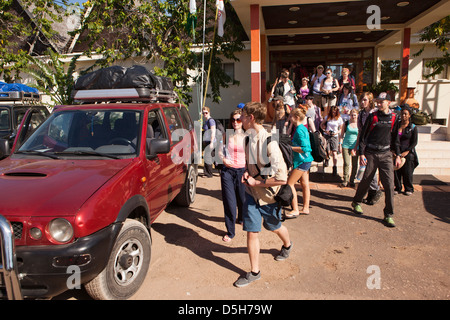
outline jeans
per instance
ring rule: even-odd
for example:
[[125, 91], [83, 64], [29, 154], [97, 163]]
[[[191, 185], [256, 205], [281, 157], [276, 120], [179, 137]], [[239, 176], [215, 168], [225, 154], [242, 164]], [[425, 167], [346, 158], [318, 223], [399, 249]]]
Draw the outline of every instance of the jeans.
[[225, 223], [227, 231], [227, 235], [231, 238], [235, 237], [235, 233], [236, 213], [237, 215], [237, 220], [242, 222], [242, 212], [245, 199], [245, 187], [241, 180], [242, 175], [245, 171], [245, 168], [231, 168], [223, 166], [221, 173], [221, 179], [222, 199], [224, 207]]
[[[358, 157], [357, 155], [353, 156], [351, 155], [352, 149], [344, 148], [343, 147], [342, 152], [344, 162], [343, 173], [343, 182], [345, 183], [349, 182], [354, 183], [354, 179], [355, 179], [358, 167]], [[351, 174], [349, 174], [349, 170], [351, 164]]]
[[385, 193], [385, 204], [384, 213], [385, 217], [392, 216], [394, 213], [393, 203], [394, 205], [394, 174], [392, 154], [389, 150], [385, 152], [377, 153], [371, 153], [367, 152], [365, 155], [367, 160], [367, 165], [362, 179], [358, 186], [356, 193], [353, 199], [354, 202], [361, 203], [370, 186], [377, 169], [379, 170], [380, 180], [383, 186]]

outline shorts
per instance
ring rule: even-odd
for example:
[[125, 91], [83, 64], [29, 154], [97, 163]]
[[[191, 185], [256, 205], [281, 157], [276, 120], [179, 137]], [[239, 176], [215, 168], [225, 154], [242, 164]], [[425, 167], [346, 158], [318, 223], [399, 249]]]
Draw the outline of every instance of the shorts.
[[244, 208], [243, 213], [243, 230], [249, 232], [261, 232], [261, 225], [263, 221], [264, 228], [270, 231], [274, 231], [278, 229], [282, 226], [281, 221], [281, 209], [277, 203], [263, 205], [261, 206], [257, 203], [255, 201], [252, 195], [246, 193]]
[[299, 166], [294, 169], [298, 170], [303, 171], [305, 172], [309, 170], [311, 166], [311, 162], [305, 162], [299, 165]]
[[337, 134], [336, 134], [332, 136], [326, 135], [325, 136], [325, 137], [327, 140], [330, 152], [331, 151], [338, 151], [339, 143], [339, 138]]

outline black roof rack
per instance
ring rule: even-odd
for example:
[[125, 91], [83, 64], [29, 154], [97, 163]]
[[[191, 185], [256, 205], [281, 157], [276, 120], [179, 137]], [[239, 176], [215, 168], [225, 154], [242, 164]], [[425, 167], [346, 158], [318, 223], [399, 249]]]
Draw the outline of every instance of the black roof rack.
[[4, 92], [0, 92], [0, 101], [32, 101], [36, 102], [40, 101], [41, 98], [39, 93], [26, 92], [22, 91], [8, 91]]
[[175, 103], [178, 97], [175, 91], [171, 90], [162, 90], [146, 88], [120, 88], [118, 89], [104, 89], [82, 90], [75, 90], [73, 93], [74, 100], [80, 102], [92, 102], [90, 103], [99, 102], [166, 102]]

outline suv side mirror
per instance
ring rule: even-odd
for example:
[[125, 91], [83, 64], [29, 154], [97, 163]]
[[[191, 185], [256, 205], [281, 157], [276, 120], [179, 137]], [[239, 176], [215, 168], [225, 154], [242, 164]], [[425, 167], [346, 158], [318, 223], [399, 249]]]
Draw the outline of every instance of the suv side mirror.
[[4, 139], [0, 139], [0, 159], [2, 159], [10, 155], [10, 149], [8, 140]]
[[157, 157], [157, 154], [161, 154], [170, 152], [170, 143], [168, 139], [162, 138], [158, 138], [156, 139], [150, 139], [150, 140], [147, 144], [147, 158], [150, 159]]

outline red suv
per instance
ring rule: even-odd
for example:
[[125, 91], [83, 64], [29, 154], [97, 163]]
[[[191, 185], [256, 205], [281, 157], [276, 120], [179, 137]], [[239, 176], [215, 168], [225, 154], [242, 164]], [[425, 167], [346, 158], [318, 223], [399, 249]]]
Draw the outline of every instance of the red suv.
[[[173, 199], [182, 206], [189, 206], [194, 200], [196, 191], [197, 169], [193, 161], [196, 146], [194, 127], [187, 110], [183, 105], [169, 102], [173, 94], [162, 94], [146, 88], [136, 89], [88, 90], [78, 91], [75, 97], [89, 104], [58, 107], [42, 125], [26, 139], [29, 119], [24, 118], [10, 155], [0, 162], [0, 214], [6, 217], [13, 227], [20, 280], [23, 296], [34, 297], [51, 297], [66, 291], [72, 282], [83, 284], [90, 295], [98, 299], [127, 299], [139, 289], [149, 268], [151, 249], [150, 227], [152, 223]], [[0, 155], [9, 152], [4, 139], [0, 144]], [[116, 100], [129, 102], [111, 103]]]

